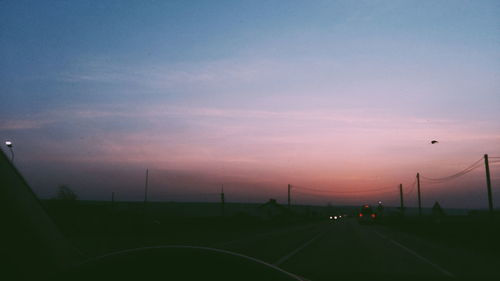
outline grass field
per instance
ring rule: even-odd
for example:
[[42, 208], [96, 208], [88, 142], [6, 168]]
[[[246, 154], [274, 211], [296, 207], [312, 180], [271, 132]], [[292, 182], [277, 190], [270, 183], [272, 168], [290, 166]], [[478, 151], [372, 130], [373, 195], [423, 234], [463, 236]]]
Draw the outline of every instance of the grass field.
[[[60, 229], [78, 249], [88, 256], [94, 256], [122, 249], [158, 245], [201, 245], [206, 246], [217, 245], [255, 235], [277, 231], [293, 231], [294, 227], [300, 227], [310, 224], [327, 221], [330, 215], [344, 214], [355, 215], [358, 208], [347, 206], [294, 206], [290, 209], [278, 204], [226, 203], [223, 211], [220, 203], [148, 202], [145, 206], [143, 202], [122, 202], [82, 201], [67, 202], [56, 200], [44, 200], [43, 204]], [[451, 246], [471, 249], [492, 254], [500, 249], [500, 244], [496, 239], [500, 234], [499, 224], [492, 222], [482, 215], [449, 215], [437, 219], [429, 215], [420, 218], [414, 215], [403, 217], [399, 216], [395, 208], [386, 208], [386, 214], [379, 224], [397, 231], [410, 233], [424, 239]]]

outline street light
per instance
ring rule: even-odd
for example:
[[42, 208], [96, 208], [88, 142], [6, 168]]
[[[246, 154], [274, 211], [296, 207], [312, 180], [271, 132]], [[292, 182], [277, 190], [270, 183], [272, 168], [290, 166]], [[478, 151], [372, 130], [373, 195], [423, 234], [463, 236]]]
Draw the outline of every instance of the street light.
[[11, 161], [13, 164], [14, 159], [14, 155], [13, 148], [12, 150], [13, 145], [12, 141], [8, 140], [6, 142], [5, 140], [5, 145], [9, 148], [11, 155]]

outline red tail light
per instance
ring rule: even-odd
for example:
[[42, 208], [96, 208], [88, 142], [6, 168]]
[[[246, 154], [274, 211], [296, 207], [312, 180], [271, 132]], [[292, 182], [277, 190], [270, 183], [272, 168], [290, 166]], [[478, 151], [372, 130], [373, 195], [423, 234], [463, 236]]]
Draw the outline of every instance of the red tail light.
[[361, 213], [360, 212], [359, 217], [363, 217], [363, 214]]
[[371, 214], [372, 219], [373, 218], [376, 218], [376, 214]]

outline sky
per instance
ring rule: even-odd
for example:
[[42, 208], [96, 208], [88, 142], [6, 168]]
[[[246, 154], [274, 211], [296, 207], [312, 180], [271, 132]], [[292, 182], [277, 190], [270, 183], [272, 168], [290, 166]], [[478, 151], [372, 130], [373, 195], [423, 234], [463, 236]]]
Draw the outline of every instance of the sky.
[[[442, 178], [463, 170], [487, 153], [492, 157], [500, 155], [500, 3], [496, 1], [0, 1], [0, 139], [14, 142], [15, 163], [40, 197], [51, 198], [60, 184], [67, 184], [83, 199], [108, 200], [112, 191], [118, 200], [143, 200], [145, 171], [149, 168], [150, 200], [167, 201], [217, 201], [222, 183], [228, 202], [262, 202], [274, 197], [284, 204], [288, 184], [292, 184], [292, 202], [299, 204], [361, 204], [383, 201], [393, 205], [399, 204], [398, 186], [402, 182], [408, 205], [415, 205], [414, 181], [417, 172], [428, 178]], [[484, 165], [457, 179], [438, 183], [422, 182], [423, 205], [430, 206], [437, 200], [445, 207], [487, 208]], [[494, 157], [491, 168], [495, 206], [500, 206], [500, 168]]]

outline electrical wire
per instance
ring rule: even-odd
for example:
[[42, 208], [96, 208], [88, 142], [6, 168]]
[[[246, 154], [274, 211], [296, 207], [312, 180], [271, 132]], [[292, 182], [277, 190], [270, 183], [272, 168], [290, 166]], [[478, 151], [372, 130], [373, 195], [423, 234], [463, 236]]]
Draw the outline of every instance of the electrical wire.
[[427, 177], [420, 175], [420, 178], [423, 179], [428, 182], [433, 183], [440, 183], [444, 182], [449, 181], [462, 176], [473, 171], [474, 170], [482, 166], [481, 162], [483, 161], [483, 158], [481, 158], [463, 170], [459, 172], [452, 175], [440, 178], [433, 178]]
[[415, 189], [417, 182], [417, 180], [416, 177], [411, 185], [410, 190], [404, 194], [407, 196], [411, 195]]
[[342, 191], [327, 190], [323, 189], [318, 189], [306, 187], [292, 185], [293, 190], [294, 189], [303, 190], [307, 190], [307, 191], [320, 193], [327, 194], [353, 194], [364, 193], [377, 192], [392, 189], [394, 189], [394, 191], [398, 191], [393, 187], [388, 187], [373, 189], [358, 190]]
[[[325, 200], [326, 199], [330, 200], [342, 198], [345, 198], [345, 196], [342, 196], [330, 194], [314, 194], [297, 190], [295, 190], [296, 197], [301, 198], [299, 197], [304, 197], [321, 199]], [[394, 197], [395, 193], [390, 194], [386, 195], [388, 193], [386, 192], [382, 193], [378, 193], [377, 196], [380, 199], [388, 198], [388, 196], [393, 197]], [[357, 195], [359, 196], [357, 197], [361, 196], [363, 195]], [[373, 195], [368, 195], [371, 196], [375, 196]]]
[[[387, 194], [399, 192], [397, 188], [391, 187], [376, 188], [360, 190], [345, 190], [339, 191], [314, 188], [309, 187], [292, 185], [294, 192], [301, 196], [316, 198], [332, 197], [346, 195], [366, 195], [371, 193], [382, 194]], [[467, 174], [483, 166], [482, 161], [484, 161], [484, 157], [482, 157], [464, 169], [454, 174], [445, 177], [437, 178], [433, 178], [420, 175], [421, 180], [427, 183], [443, 183], [457, 178]], [[417, 181], [416, 177], [411, 184], [407, 192], [403, 192], [405, 196], [409, 196], [413, 194], [416, 189]], [[500, 163], [500, 157], [489, 157], [489, 164], [495, 164]]]

